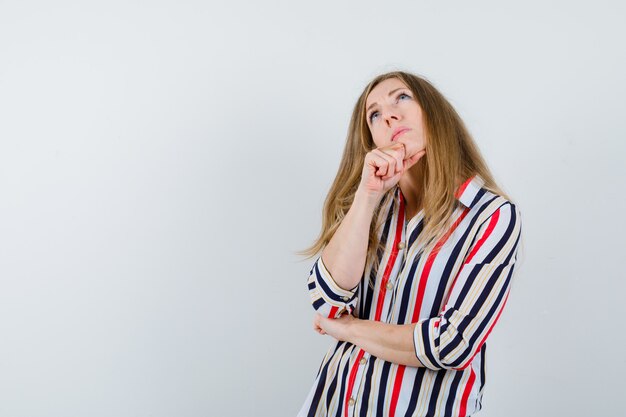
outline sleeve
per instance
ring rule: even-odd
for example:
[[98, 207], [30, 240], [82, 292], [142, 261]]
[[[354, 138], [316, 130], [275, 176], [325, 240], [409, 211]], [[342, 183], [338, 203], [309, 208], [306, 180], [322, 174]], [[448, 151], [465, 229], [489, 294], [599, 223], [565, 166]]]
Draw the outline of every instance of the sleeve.
[[340, 287], [332, 277], [323, 262], [321, 255], [312, 266], [308, 280], [308, 289], [314, 309], [324, 316], [330, 318], [337, 318], [345, 312], [351, 314], [355, 307], [358, 300], [357, 293], [358, 285], [351, 290], [346, 290]]
[[521, 214], [514, 204], [506, 202], [481, 224], [473, 244], [451, 287], [446, 303], [437, 317], [417, 321], [413, 334], [416, 356], [426, 367], [434, 370], [447, 369], [459, 370], [466, 368], [480, 350], [501, 314], [508, 298], [521, 234]]

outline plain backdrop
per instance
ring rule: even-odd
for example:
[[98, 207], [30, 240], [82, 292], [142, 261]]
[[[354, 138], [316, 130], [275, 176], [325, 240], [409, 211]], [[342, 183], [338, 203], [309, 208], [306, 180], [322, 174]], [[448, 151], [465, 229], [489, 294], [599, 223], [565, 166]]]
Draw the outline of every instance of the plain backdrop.
[[500, 184], [519, 206], [523, 217], [524, 249], [507, 307], [490, 337], [483, 417], [521, 416], [615, 417], [623, 415], [626, 332], [624, 245], [625, 224], [626, 90], [625, 5], [617, 1], [448, 1], [224, 2], [190, 1], [0, 1], [0, 417], [114, 416], [294, 416], [303, 402], [331, 339], [314, 333], [306, 280], [313, 261], [294, 254], [312, 243], [320, 230], [322, 204], [337, 170], [353, 105], [366, 83], [380, 72], [401, 69], [426, 77], [450, 100], [467, 124]]

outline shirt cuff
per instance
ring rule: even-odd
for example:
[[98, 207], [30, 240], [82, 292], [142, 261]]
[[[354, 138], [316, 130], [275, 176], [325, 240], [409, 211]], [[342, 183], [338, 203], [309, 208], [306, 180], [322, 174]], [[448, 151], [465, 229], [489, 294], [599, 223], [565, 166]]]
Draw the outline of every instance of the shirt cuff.
[[340, 287], [332, 277], [322, 260], [321, 255], [313, 266], [311, 277], [309, 284], [314, 307], [327, 317], [335, 318], [340, 316], [345, 311], [351, 314], [354, 309], [358, 298], [356, 295], [359, 284], [351, 290], [347, 290]]
[[425, 367], [434, 370], [448, 369], [441, 361], [439, 357], [439, 327], [441, 318], [437, 317], [438, 318], [427, 319], [417, 322], [413, 332], [413, 336], [415, 352], [418, 359]]

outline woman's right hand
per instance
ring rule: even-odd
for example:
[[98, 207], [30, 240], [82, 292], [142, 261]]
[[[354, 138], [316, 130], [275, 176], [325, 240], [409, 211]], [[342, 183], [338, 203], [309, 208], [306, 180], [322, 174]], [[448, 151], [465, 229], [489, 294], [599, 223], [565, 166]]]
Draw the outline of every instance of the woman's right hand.
[[379, 201], [386, 192], [398, 183], [403, 174], [413, 166], [425, 153], [425, 148], [405, 160], [405, 147], [403, 143], [398, 142], [388, 146], [374, 149], [366, 154], [364, 162], [359, 190], [366, 194], [371, 198]]

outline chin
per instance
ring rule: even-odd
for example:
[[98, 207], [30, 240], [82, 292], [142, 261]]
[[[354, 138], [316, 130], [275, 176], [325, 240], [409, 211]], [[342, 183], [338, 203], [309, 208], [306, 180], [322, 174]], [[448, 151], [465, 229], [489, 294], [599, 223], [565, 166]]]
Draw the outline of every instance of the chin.
[[416, 153], [415, 148], [415, 146], [411, 144], [407, 144], [403, 142], [404, 147], [406, 152], [405, 158], [408, 158], [412, 156]]

